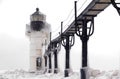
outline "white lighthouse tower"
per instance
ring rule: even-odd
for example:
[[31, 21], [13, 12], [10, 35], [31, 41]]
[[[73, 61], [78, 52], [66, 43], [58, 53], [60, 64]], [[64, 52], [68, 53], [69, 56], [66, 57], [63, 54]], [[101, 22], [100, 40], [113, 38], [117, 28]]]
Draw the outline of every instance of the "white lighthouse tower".
[[39, 11], [39, 8], [36, 8], [36, 12], [33, 13], [30, 17], [30, 24], [27, 24], [26, 27], [26, 34], [29, 38], [30, 42], [30, 72], [42, 71], [44, 68], [44, 60], [43, 56], [45, 47], [44, 44], [45, 46], [45, 40], [46, 42], [46, 46], [49, 42], [49, 38], [50, 34], [49, 36], [51, 30], [51, 26], [46, 22], [46, 16]]

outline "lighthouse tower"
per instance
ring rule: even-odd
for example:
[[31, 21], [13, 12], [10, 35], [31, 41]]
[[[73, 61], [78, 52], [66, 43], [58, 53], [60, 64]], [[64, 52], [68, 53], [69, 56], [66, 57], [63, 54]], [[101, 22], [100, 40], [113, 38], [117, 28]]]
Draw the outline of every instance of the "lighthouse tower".
[[44, 65], [44, 60], [43, 55], [45, 51], [45, 47], [47, 47], [44, 45], [48, 45], [50, 36], [49, 34], [50, 34], [51, 29], [50, 25], [46, 22], [46, 16], [39, 11], [39, 8], [36, 8], [36, 12], [33, 13], [30, 17], [30, 24], [27, 24], [26, 27], [26, 34], [29, 38], [30, 42], [30, 72], [42, 71], [43, 70], [45, 66]]

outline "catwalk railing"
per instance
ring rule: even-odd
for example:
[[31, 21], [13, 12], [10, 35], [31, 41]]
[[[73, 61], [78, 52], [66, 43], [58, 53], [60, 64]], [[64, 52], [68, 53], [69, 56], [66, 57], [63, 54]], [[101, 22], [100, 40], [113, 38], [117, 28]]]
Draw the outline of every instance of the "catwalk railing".
[[65, 60], [65, 77], [68, 77], [69, 76], [70, 66], [70, 60], [69, 62], [70, 57], [69, 55], [71, 47], [74, 45], [75, 40], [75, 36], [74, 36], [75, 34], [80, 37], [80, 38], [82, 42], [82, 68], [80, 69], [81, 79], [88, 79], [88, 77], [89, 77], [87, 72], [88, 68], [88, 64], [87, 61], [88, 61], [87, 57], [88, 53], [87, 49], [88, 45], [87, 45], [89, 38], [94, 32], [94, 18], [97, 17], [98, 14], [103, 11], [111, 4], [115, 7], [119, 14], [120, 14], [120, 8], [118, 6], [120, 3], [115, 1], [116, 0], [92, 0], [88, 6], [79, 14], [76, 13], [78, 13], [77, 10], [77, 1], [75, 1], [74, 18], [74, 20], [68, 27], [65, 31], [62, 30], [63, 28], [63, 22], [61, 22], [61, 29], [61, 33], [59, 33], [59, 36], [52, 40], [51, 39], [50, 37], [50, 44], [48, 45], [48, 49], [46, 51], [44, 57], [45, 55], [46, 64], [47, 62], [47, 57], [49, 61], [48, 63], [49, 63], [48, 69], [47, 69], [50, 74], [52, 71], [51, 67], [52, 65], [51, 55], [53, 54], [54, 56], [54, 73], [58, 73], [57, 57], [57, 53], [60, 51], [61, 45], [65, 48], [66, 53]]

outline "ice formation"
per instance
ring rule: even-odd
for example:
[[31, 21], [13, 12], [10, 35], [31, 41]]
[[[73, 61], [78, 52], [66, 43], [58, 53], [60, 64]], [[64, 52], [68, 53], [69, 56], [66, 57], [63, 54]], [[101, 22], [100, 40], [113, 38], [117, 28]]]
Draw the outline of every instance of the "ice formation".
[[[34, 73], [31, 73], [27, 71], [25, 71], [21, 69], [20, 70], [16, 69], [17, 70], [8, 71], [4, 71], [1, 73], [0, 74], [0, 79], [80, 79], [80, 76], [78, 72], [74, 73], [76, 72], [71, 73], [70, 76], [65, 78], [64, 75], [64, 73], [62, 72], [57, 73], [59, 74], [48, 73], [42, 74], [38, 72]], [[90, 78], [88, 79], [120, 79], [120, 71], [117, 70], [107, 71], [94, 70], [92, 69], [89, 74], [90, 74]]]

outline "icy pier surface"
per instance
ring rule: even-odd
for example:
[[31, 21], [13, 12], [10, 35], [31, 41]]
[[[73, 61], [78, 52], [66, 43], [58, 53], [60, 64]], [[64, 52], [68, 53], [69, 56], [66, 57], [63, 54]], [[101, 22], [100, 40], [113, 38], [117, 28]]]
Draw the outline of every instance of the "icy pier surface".
[[[11, 71], [0, 71], [0, 79], [80, 79], [80, 77], [79, 73], [75, 72], [71, 72], [69, 77], [64, 78], [66, 77], [64, 77], [64, 73], [62, 72], [61, 72], [57, 74], [52, 74], [54, 73], [48, 74], [50, 73], [43, 74], [39, 72], [34, 73], [30, 73], [26, 71], [22, 70], [15, 70]], [[88, 79], [120, 79], [120, 71], [116, 70], [108, 71], [106, 71], [93, 70], [89, 72], [89, 73], [90, 78]]]

